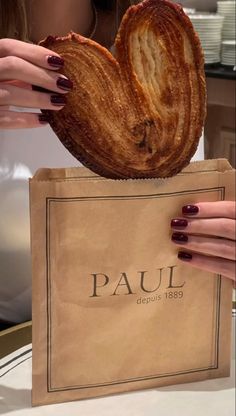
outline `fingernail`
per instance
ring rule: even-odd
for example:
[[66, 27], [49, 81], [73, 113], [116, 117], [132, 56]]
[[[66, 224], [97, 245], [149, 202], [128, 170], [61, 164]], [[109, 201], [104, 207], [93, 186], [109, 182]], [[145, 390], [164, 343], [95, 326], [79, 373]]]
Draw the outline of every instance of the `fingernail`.
[[188, 221], [185, 219], [172, 219], [171, 223], [171, 227], [176, 228], [176, 227], [180, 228], [184, 228], [188, 226]]
[[181, 243], [185, 243], [188, 242], [188, 236], [185, 234], [180, 233], [176, 232], [177, 233], [173, 233], [171, 238], [172, 240], [172, 241]]
[[199, 210], [198, 206], [192, 205], [187, 205], [182, 208], [182, 212], [183, 214], [192, 215], [196, 215], [199, 211]]
[[39, 122], [43, 124], [47, 124], [49, 121], [48, 116], [45, 114], [39, 114], [38, 116]]
[[68, 91], [70, 91], [73, 87], [73, 82], [66, 78], [60, 77], [59, 77], [57, 81], [57, 86], [62, 89]]
[[192, 254], [186, 252], [180, 251], [178, 254], [178, 258], [185, 261], [191, 261], [193, 256], [192, 255]]
[[54, 67], [62, 67], [64, 64], [64, 59], [57, 56], [48, 56], [47, 59], [48, 64]]
[[52, 104], [57, 106], [61, 106], [66, 104], [66, 97], [63, 95], [52, 95], [51, 98], [51, 102]]

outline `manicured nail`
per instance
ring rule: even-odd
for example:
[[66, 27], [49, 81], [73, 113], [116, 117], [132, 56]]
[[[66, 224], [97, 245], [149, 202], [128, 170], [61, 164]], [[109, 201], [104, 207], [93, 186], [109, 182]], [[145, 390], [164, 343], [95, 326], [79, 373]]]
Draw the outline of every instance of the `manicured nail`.
[[39, 114], [38, 116], [39, 122], [43, 124], [47, 124], [49, 120], [47, 115], [45, 114]]
[[68, 91], [70, 91], [73, 87], [73, 82], [66, 78], [60, 77], [59, 77], [57, 81], [57, 86], [62, 89]]
[[54, 67], [62, 67], [64, 64], [64, 59], [57, 56], [48, 56], [47, 59], [48, 64]]
[[199, 210], [198, 206], [192, 205], [187, 205], [182, 208], [182, 213], [186, 215], [196, 215], [199, 211]]
[[62, 106], [66, 104], [66, 97], [63, 95], [52, 95], [51, 98], [51, 103], [54, 105], [58, 106]]
[[180, 243], [184, 243], [188, 242], [188, 236], [185, 234], [180, 233], [176, 232], [177, 233], [173, 233], [172, 236], [172, 241]]
[[185, 219], [172, 219], [171, 223], [171, 227], [176, 228], [176, 227], [179, 228], [184, 228], [188, 226], [188, 221]]
[[192, 259], [192, 254], [186, 252], [180, 251], [178, 254], [178, 258], [185, 261], [191, 261]]

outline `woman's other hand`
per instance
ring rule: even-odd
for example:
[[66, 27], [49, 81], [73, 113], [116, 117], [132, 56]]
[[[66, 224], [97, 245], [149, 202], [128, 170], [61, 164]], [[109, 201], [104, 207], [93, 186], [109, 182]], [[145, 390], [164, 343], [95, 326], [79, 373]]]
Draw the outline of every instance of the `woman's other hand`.
[[[12, 39], [0, 39], [0, 129], [30, 128], [44, 126], [47, 120], [44, 114], [36, 114], [34, 109], [61, 110], [66, 103], [66, 95], [73, 87], [72, 82], [58, 72], [63, 66], [63, 59], [57, 54], [43, 47]], [[10, 111], [10, 106], [27, 108], [31, 108], [33, 112], [24, 112]]]
[[171, 223], [172, 233], [172, 241], [180, 247], [178, 254], [179, 259], [190, 264], [191, 266], [222, 275], [235, 281], [236, 261], [236, 247], [235, 243], [236, 235], [236, 206], [235, 202], [229, 201], [218, 201], [220, 202], [200, 203], [184, 206], [182, 210], [182, 217], [172, 219]]

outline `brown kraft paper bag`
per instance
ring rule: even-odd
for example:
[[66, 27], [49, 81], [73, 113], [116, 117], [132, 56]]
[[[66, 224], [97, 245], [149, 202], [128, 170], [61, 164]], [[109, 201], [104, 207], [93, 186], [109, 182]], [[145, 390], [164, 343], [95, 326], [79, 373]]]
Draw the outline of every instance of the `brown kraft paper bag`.
[[170, 220], [181, 214], [182, 205], [205, 201], [234, 200], [234, 171], [225, 159], [191, 163], [179, 176], [163, 180], [138, 180], [116, 181], [102, 178], [83, 168], [59, 169], [40, 169], [30, 182], [32, 258], [33, 268], [33, 382], [32, 399], [33, 405], [55, 403], [175, 384], [229, 376], [230, 366], [232, 282], [217, 275], [192, 268], [177, 259], [177, 248], [170, 240]]

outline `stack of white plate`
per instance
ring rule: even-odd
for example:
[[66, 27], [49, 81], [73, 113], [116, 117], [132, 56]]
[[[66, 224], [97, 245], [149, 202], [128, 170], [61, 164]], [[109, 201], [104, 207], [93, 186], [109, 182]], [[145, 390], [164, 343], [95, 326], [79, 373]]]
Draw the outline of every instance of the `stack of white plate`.
[[188, 15], [196, 13], [196, 9], [192, 8], [183, 8], [183, 11]]
[[221, 62], [223, 65], [232, 66], [236, 66], [236, 41], [234, 40], [226, 40], [222, 42], [222, 49]]
[[205, 63], [208, 64], [219, 63], [220, 61], [221, 42], [223, 22], [224, 18], [217, 14], [201, 14], [195, 13], [197, 14], [189, 14], [189, 17], [192, 22], [195, 29], [199, 36], [201, 42], [205, 57]]
[[235, 4], [236, 4], [235, 0], [233, 1], [219, 1], [217, 2], [218, 10], [218, 14], [222, 15], [224, 18], [223, 28], [222, 33], [222, 39], [225, 40], [235, 40], [235, 24], [236, 20], [235, 13]]

